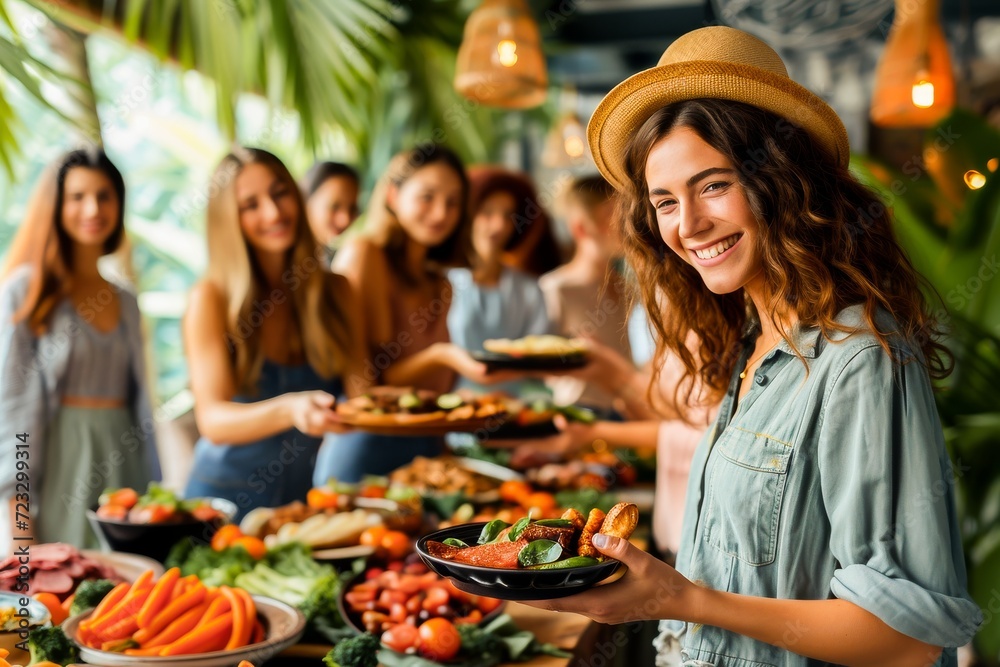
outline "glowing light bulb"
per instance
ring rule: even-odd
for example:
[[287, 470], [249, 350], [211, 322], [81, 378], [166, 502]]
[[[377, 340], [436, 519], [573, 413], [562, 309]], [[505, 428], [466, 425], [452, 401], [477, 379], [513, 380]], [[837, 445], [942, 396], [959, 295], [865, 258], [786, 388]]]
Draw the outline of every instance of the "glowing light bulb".
[[512, 40], [505, 39], [498, 42], [497, 48], [500, 64], [505, 67], [512, 67], [517, 63], [518, 57], [516, 52], [517, 44]]
[[921, 77], [912, 87], [911, 96], [913, 104], [919, 108], [928, 108], [934, 105], [934, 84], [927, 80]]
[[974, 190], [982, 188], [986, 182], [986, 178], [983, 174], [976, 170], [969, 170], [964, 175], [964, 181], [969, 188]]
[[578, 136], [573, 135], [566, 137], [564, 144], [564, 151], [571, 157], [576, 158], [582, 156], [584, 153], [584, 145], [582, 139]]
[[995, 172], [1000, 164], [1000, 158], [995, 158], [990, 159], [987, 163], [987, 167], [990, 172]]

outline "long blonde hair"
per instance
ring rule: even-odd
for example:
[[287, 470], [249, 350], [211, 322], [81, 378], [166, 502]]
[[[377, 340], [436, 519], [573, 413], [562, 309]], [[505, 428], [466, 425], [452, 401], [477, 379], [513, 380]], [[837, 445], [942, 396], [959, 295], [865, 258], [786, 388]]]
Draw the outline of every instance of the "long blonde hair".
[[259, 327], [254, 324], [254, 304], [269, 298], [263, 274], [241, 230], [235, 184], [237, 177], [250, 164], [262, 164], [286, 184], [298, 203], [300, 212], [293, 246], [289, 249], [282, 281], [288, 288], [307, 363], [322, 377], [330, 378], [342, 373], [351, 347], [346, 317], [331, 289], [331, 278], [320, 261], [319, 248], [306, 220], [304, 202], [294, 180], [283, 163], [274, 155], [262, 149], [240, 147], [222, 159], [213, 176], [208, 192], [207, 223], [209, 266], [206, 277], [221, 293], [226, 303], [226, 335], [231, 352], [237, 386], [243, 390], [252, 389], [259, 378], [264, 359]]
[[[464, 166], [459, 157], [449, 149], [438, 144], [426, 143], [396, 154], [389, 163], [373, 191], [368, 207], [365, 223], [366, 234], [385, 252], [390, 267], [404, 284], [414, 285], [427, 278], [436, 279], [440, 277], [436, 269], [440, 267], [457, 266], [468, 266], [471, 253], [470, 229], [468, 208], [469, 182]], [[410, 274], [405, 261], [406, 233], [388, 202], [388, 194], [391, 187], [399, 188], [420, 169], [436, 163], [442, 163], [454, 170], [462, 184], [462, 197], [459, 221], [451, 235], [440, 244], [427, 250], [428, 276], [415, 276]]]

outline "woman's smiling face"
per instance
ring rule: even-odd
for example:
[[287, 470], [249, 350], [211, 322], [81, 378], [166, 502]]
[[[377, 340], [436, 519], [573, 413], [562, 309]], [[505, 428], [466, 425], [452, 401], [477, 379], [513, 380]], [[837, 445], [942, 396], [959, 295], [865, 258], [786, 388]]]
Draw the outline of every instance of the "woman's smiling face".
[[646, 177], [649, 199], [655, 210], [658, 228], [663, 240], [674, 252], [698, 271], [707, 287], [716, 294], [727, 294], [743, 288], [761, 277], [761, 261], [755, 245], [760, 226], [751, 209], [735, 167], [727, 157], [709, 145], [694, 131], [686, 127], [678, 127], [654, 145], [646, 161]]

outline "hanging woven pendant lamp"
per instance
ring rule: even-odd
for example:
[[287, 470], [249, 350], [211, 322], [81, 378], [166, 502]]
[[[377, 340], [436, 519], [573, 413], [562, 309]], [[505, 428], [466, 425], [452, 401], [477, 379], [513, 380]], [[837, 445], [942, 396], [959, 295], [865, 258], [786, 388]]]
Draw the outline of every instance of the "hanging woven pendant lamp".
[[874, 92], [870, 113], [871, 119], [876, 125], [890, 127], [929, 127], [947, 115], [955, 105], [955, 79], [946, 39], [939, 20], [940, 0], [896, 0], [894, 17], [882, 56], [876, 71]]
[[547, 92], [547, 74], [538, 26], [524, 0], [483, 0], [482, 4], [468, 18], [458, 55], [454, 85], [457, 91], [467, 98], [485, 105], [513, 109], [523, 109], [537, 106], [544, 102]]

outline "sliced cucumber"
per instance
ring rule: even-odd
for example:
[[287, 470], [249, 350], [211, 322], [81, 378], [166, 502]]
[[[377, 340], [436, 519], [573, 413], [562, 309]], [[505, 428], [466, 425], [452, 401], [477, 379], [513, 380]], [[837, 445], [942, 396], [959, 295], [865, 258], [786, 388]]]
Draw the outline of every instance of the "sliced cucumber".
[[411, 409], [419, 407], [423, 401], [414, 393], [408, 393], [399, 397], [398, 404], [401, 409]]
[[454, 409], [462, 405], [464, 401], [460, 395], [456, 393], [447, 393], [439, 396], [436, 402], [438, 407], [445, 410], [449, 410]]

